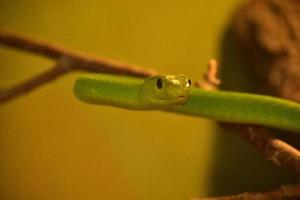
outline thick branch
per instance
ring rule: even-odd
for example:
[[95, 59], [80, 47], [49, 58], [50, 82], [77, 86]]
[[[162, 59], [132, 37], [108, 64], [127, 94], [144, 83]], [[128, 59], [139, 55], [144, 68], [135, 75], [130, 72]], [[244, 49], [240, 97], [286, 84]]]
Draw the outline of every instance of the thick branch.
[[[244, 138], [254, 146], [266, 156], [268, 160], [272, 161], [276, 165], [281, 167], [285, 167], [293, 172], [298, 175], [300, 175], [300, 153], [297, 149], [282, 141], [272, 136], [269, 130], [264, 127], [262, 127], [251, 125], [234, 124], [226, 123], [219, 123], [222, 127], [228, 130], [236, 132]], [[205, 89], [214, 90], [218, 89], [217, 87], [220, 82], [214, 80], [218, 80], [217, 76], [218, 66], [217, 61], [210, 61], [209, 64], [208, 70], [205, 77], [205, 83], [201, 83], [196, 86], [201, 87], [205, 87]], [[212, 84], [215, 87], [211, 87]]]
[[[232, 32], [238, 48], [238, 50], [243, 59], [243, 67], [248, 67], [252, 73], [251, 76], [256, 77], [261, 83], [258, 89], [261, 93], [265, 93], [298, 102], [300, 102], [300, 81], [299, 77], [300, 71], [300, 24], [298, 23], [300, 19], [299, 10], [300, 12], [300, 1], [286, 0], [287, 1], [273, 0], [252, 0], [246, 2], [236, 13], [232, 22]], [[256, 140], [261, 140], [266, 143], [262, 146], [253, 144], [260, 149], [276, 164], [281, 166], [285, 166], [300, 175], [300, 170], [299, 151], [293, 148], [287, 148], [287, 144], [281, 141], [273, 139], [259, 138], [260, 135], [268, 135], [266, 130], [259, 128], [253, 128], [256, 130], [246, 130], [245, 127], [232, 127], [242, 133], [240, 134], [252, 143]], [[257, 137], [252, 133], [257, 132]]]
[[247, 125], [233, 124], [221, 123], [224, 128], [228, 130], [237, 132], [238, 133], [266, 156], [268, 160], [272, 161], [276, 165], [281, 167], [285, 167], [300, 176], [300, 154], [299, 150], [280, 140], [271, 136], [270, 131], [263, 127], [253, 126]]
[[[201, 200], [287, 200], [296, 199], [300, 198], [300, 185], [284, 185], [277, 189], [269, 191], [263, 192], [248, 192], [240, 194], [222, 197], [208, 198], [202, 198]], [[201, 199], [191, 199], [194, 200], [199, 200]]]

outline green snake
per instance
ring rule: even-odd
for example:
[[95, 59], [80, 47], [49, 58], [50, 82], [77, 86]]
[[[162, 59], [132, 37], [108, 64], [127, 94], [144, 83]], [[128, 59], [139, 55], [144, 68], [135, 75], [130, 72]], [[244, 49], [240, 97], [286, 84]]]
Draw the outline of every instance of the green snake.
[[300, 104], [286, 100], [269, 96], [225, 91], [213, 91], [192, 87], [191, 81], [185, 75], [157, 75], [144, 79], [117, 75], [97, 74], [88, 74], [77, 79], [74, 88], [75, 95], [82, 101], [94, 104], [108, 105], [133, 110], [160, 110], [213, 119], [218, 121], [236, 123], [261, 125], [274, 128], [295, 132], [300, 132]]

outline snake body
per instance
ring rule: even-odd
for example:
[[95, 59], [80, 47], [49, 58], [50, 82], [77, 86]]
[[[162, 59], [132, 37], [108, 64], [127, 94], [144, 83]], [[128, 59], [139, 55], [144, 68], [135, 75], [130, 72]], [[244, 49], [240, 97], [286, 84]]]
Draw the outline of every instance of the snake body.
[[237, 123], [261, 125], [295, 132], [300, 132], [300, 104], [286, 100], [269, 96], [244, 93], [221, 91], [211, 91], [192, 87], [190, 80], [183, 75], [158, 75], [145, 79], [114, 75], [94, 74], [89, 74], [79, 78], [74, 85], [74, 93], [80, 100], [94, 104], [100, 104], [134, 110], [152, 110], [156, 109], [212, 119], [219, 121]]

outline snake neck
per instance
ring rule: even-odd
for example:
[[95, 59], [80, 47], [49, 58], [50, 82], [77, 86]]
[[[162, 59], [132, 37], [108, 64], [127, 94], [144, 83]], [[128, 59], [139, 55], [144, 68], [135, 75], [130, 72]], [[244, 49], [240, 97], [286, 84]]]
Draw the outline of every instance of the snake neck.
[[77, 97], [81, 100], [88, 103], [106, 105], [128, 109], [141, 110], [145, 110], [150, 109], [150, 107], [142, 96], [142, 87], [143, 79], [135, 78], [130, 78], [130, 80], [126, 77], [121, 76], [101, 75], [89, 75], [81, 77], [77, 80], [74, 86], [74, 92]]

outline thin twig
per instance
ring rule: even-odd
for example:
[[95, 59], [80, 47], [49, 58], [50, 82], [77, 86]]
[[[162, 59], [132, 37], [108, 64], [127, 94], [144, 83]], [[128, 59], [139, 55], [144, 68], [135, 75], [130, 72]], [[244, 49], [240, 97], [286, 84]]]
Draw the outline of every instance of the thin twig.
[[197, 81], [195, 84], [196, 87], [199, 87], [208, 90], [218, 90], [218, 87], [221, 82], [222, 81], [217, 78], [218, 68], [218, 63], [216, 59], [210, 59], [208, 63], [208, 67], [206, 72], [204, 76], [204, 81]]
[[5, 90], [1, 90], [0, 95], [0, 103], [5, 102], [16, 97], [29, 92], [57, 78], [70, 71], [70, 70], [71, 69], [66, 66], [61, 64], [61, 62], [57, 62], [55, 66], [48, 70], [31, 78], [30, 79], [20, 83], [17, 85], [9, 89]]
[[51, 44], [47, 42], [43, 41], [34, 40], [23, 36], [16, 33], [0, 30], [0, 43], [7, 46], [21, 50], [30, 52], [36, 54], [37, 54], [50, 58], [55, 59], [59, 59], [61, 56], [73, 54], [70, 50], [60, 46]]
[[81, 70], [93, 72], [120, 74], [142, 77], [146, 77], [157, 73], [153, 70], [143, 69], [134, 65], [130, 65], [109, 59], [107, 59], [73, 51], [58, 45], [54, 45], [43, 41], [39, 41], [27, 38], [18, 34], [1, 30], [0, 31], [0, 44], [10, 47], [40, 55], [57, 61], [57, 64], [51, 69], [11, 88], [7, 89], [0, 89], [0, 104], [26, 93], [65, 74], [71, 71], [77, 70]]
[[30, 39], [15, 33], [2, 30], [0, 30], [0, 44], [4, 45], [21, 50], [26, 51], [53, 59], [58, 60], [62, 57], [65, 57], [65, 59], [69, 59], [70, 65], [71, 63], [71, 68], [90, 71], [110, 73], [119, 74], [125, 74], [129, 75], [142, 77], [146, 77], [155, 73], [154, 70], [141, 69], [143, 68], [132, 65], [126, 64], [116, 61], [97, 56], [94, 56], [80, 52], [71, 50], [58, 45], [51, 44], [47, 42]]

